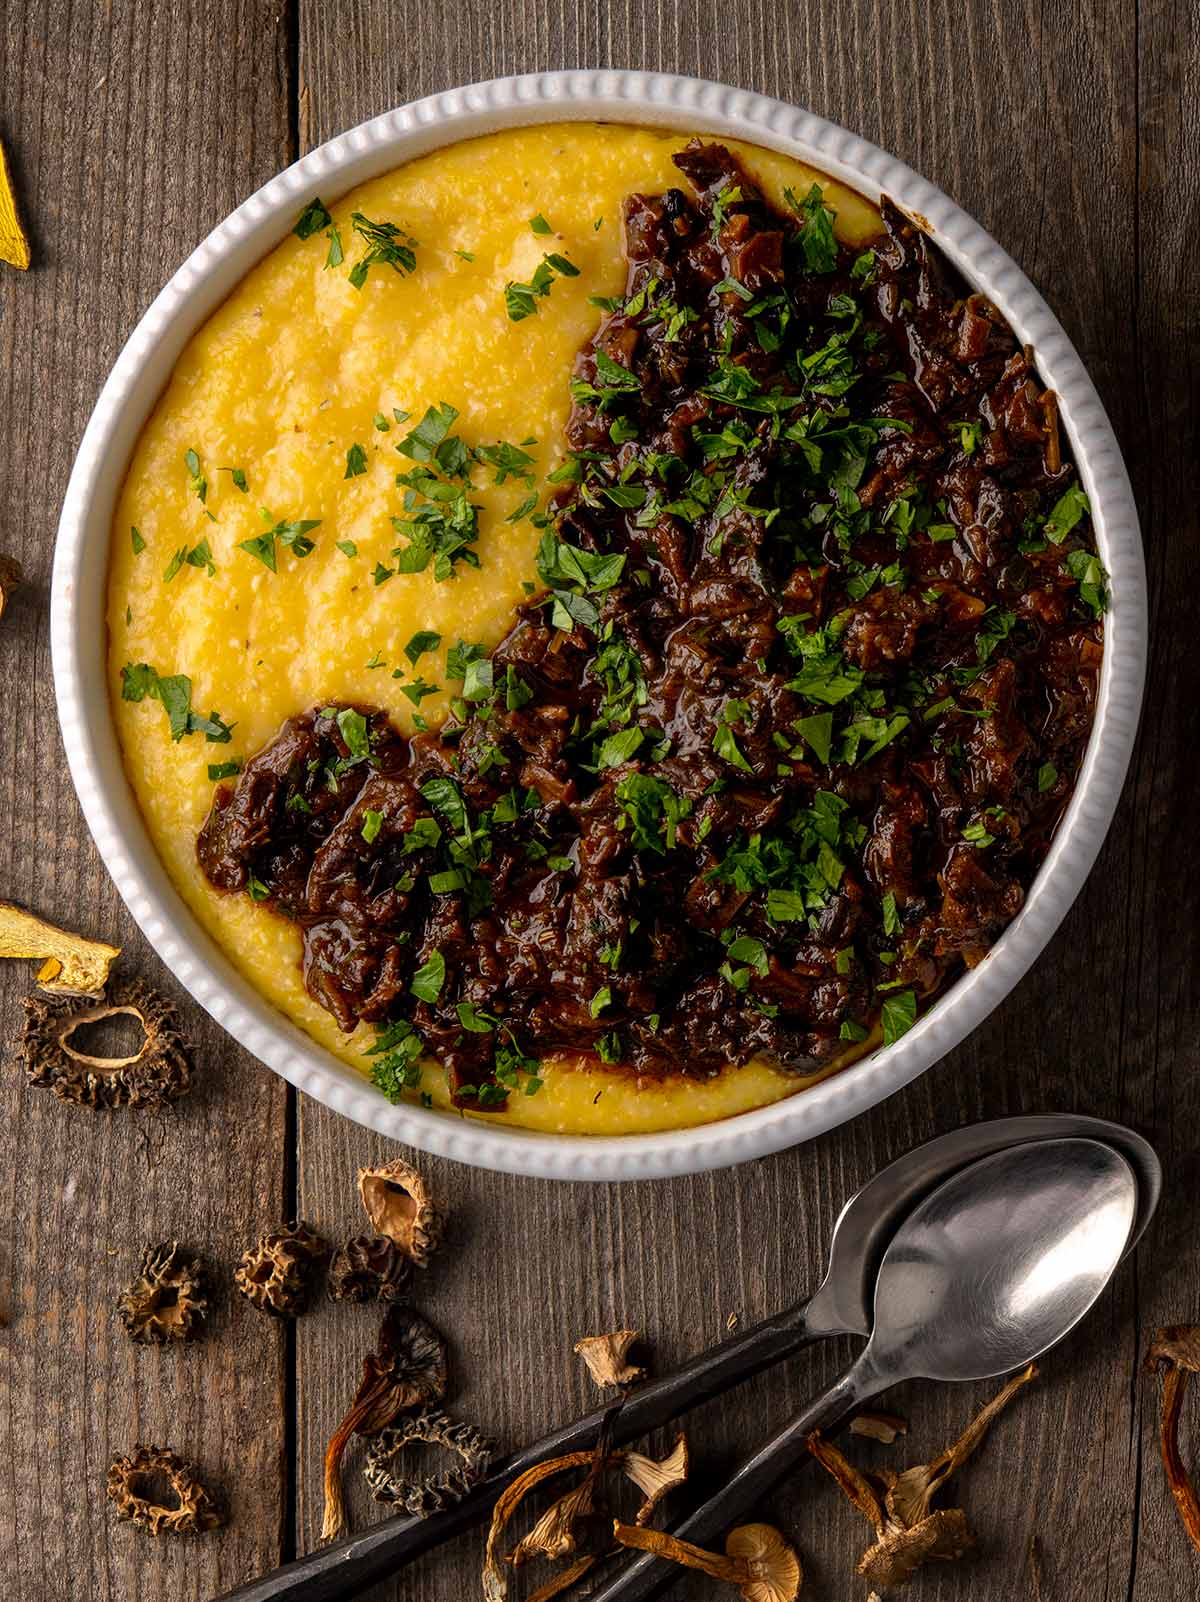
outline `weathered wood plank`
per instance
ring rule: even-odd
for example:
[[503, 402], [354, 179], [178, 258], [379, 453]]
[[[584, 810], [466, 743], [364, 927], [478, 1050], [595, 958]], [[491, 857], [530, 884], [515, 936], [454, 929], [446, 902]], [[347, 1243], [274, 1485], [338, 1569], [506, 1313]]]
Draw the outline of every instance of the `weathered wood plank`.
[[[813, 1278], [837, 1206], [883, 1160], [917, 1140], [972, 1119], [1025, 1110], [1074, 1109], [1127, 1118], [1159, 1139], [1170, 1166], [1169, 1200], [1152, 1240], [1085, 1330], [1049, 1362], [1038, 1392], [1024, 1397], [962, 1483], [984, 1550], [967, 1583], [978, 1602], [1029, 1595], [1028, 1540], [1038, 1534], [1048, 1595], [1065, 1602], [1094, 1598], [1190, 1599], [1195, 1576], [1154, 1456], [1152, 1391], [1135, 1373], [1151, 1325], [1195, 1314], [1199, 1279], [1189, 1237], [1195, 1221], [1196, 921], [1200, 855], [1180, 827], [1197, 768], [1191, 741], [1181, 739], [1198, 674], [1179, 630], [1197, 514], [1182, 464], [1195, 458], [1194, 323], [1184, 328], [1197, 289], [1190, 239], [1197, 200], [1184, 111], [1198, 71], [1195, 27], [1178, 6], [1100, 6], [1040, 7], [682, 1], [578, 8], [462, 0], [428, 11], [418, 51], [407, 15], [366, 4], [341, 7], [337, 29], [315, 3], [301, 6], [301, 93], [311, 142], [407, 99], [476, 78], [535, 68], [589, 65], [663, 67], [721, 79], [804, 103], [882, 143], [944, 186], [998, 236], [1046, 292], [1095, 375], [1130, 458], [1144, 514], [1158, 624], [1145, 733], [1122, 813], [1087, 889], [1040, 965], [982, 1031], [915, 1086], [845, 1131], [740, 1171], [667, 1184], [595, 1189], [516, 1182], [431, 1164], [460, 1207], [458, 1235], [420, 1300], [455, 1340], [461, 1384], [454, 1405], [513, 1444], [589, 1400], [569, 1348], [578, 1335], [627, 1321], [649, 1329], [664, 1367], [719, 1334], [730, 1311], [755, 1319]], [[300, 1331], [300, 1546], [312, 1543], [319, 1521], [317, 1462], [368, 1334], [335, 1309]], [[713, 1409], [691, 1429], [702, 1479], [722, 1472], [847, 1355], [826, 1350]], [[866, 1526], [810, 1474], [777, 1499], [774, 1511], [803, 1547], [814, 1597], [845, 1596]], [[306, 1210], [353, 1228], [352, 1172], [377, 1143], [303, 1103], [300, 1177]], [[989, 1388], [908, 1388], [898, 1402], [915, 1420], [905, 1458], [951, 1439]], [[432, 1602], [474, 1594], [480, 1543], [467, 1542], [379, 1590], [378, 1596]], [[947, 1568], [924, 1576], [920, 1594], [946, 1602], [962, 1597], [963, 1576]], [[864, 1462], [895, 1462], [897, 1449], [864, 1448]], [[693, 1579], [678, 1595], [712, 1595]]]
[[[8, 1553], [0, 1591], [15, 1602], [159, 1602], [166, 1596], [201, 1600], [277, 1560], [282, 1545], [284, 1336], [231, 1292], [229, 1268], [253, 1231], [277, 1220], [283, 1205], [284, 1087], [187, 1002], [185, 1018], [195, 1044], [198, 1090], [172, 1117], [88, 1114], [28, 1088], [7, 1045], [0, 1089], [0, 1311], [0, 1460], [5, 1464], [0, 1536]], [[30, 583], [0, 629], [0, 894], [125, 945], [124, 967], [182, 998], [125, 913], [86, 831], [68, 778], [51, 699], [46, 601], [55, 522], [75, 446], [102, 379], [134, 322], [171, 271], [211, 226], [286, 159], [287, 114], [282, 35], [270, 8], [238, 0], [188, 8], [33, 1], [0, 8], [0, 118], [33, 239], [35, 267], [26, 277], [0, 267], [0, 546], [23, 561]], [[235, 1519], [228, 1529], [198, 1541], [155, 1540], [114, 1520], [103, 1490], [109, 1460], [141, 1439], [169, 1444], [195, 1459], [230, 1495]], [[163, 1352], [134, 1347], [116, 1321], [113, 1301], [136, 1269], [142, 1244], [176, 1235], [222, 1263], [225, 1288], [204, 1346]], [[31, 965], [6, 963], [0, 977], [0, 1032], [11, 1042], [33, 977]]]

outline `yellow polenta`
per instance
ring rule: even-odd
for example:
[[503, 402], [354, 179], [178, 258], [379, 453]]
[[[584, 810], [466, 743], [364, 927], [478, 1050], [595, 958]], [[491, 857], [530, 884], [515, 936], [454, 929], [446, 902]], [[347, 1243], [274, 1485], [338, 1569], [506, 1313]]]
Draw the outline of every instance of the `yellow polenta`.
[[[325, 701], [372, 702], [411, 730], [414, 709], [391, 674], [417, 629], [442, 635], [442, 648], [419, 664], [425, 679], [444, 684], [445, 650], [460, 639], [495, 646], [534, 575], [538, 532], [527, 519], [508, 520], [528, 492], [520, 481], [478, 488], [480, 569], [458, 564], [453, 579], [437, 583], [431, 570], [373, 582], [396, 542], [388, 517], [400, 510], [395, 442], [408, 428], [376, 429], [373, 419], [449, 402], [460, 414], [455, 430], [471, 445], [532, 440], [539, 481], [561, 463], [571, 363], [600, 315], [587, 297], [622, 293], [621, 200], [630, 191], [658, 192], [679, 180], [670, 158], [687, 136], [609, 125], [566, 124], [515, 130], [442, 150], [364, 185], [330, 207], [346, 251], [345, 265], [326, 269], [326, 237], [287, 238], [246, 279], [187, 346], [135, 449], [114, 521], [108, 600], [110, 690], [127, 771], [155, 845], [192, 912], [253, 984], [311, 1036], [361, 1072], [370, 1030], [347, 1038], [302, 987], [298, 930], [244, 896], [219, 896], [199, 873], [194, 842], [212, 801], [207, 764], [254, 753], [288, 717]], [[754, 1064], [706, 1082], [649, 1083], [564, 1062], [547, 1065], [544, 1089], [491, 1116], [540, 1130], [613, 1134], [651, 1131], [715, 1120], [786, 1096], [809, 1082]], [[194, 708], [237, 725], [229, 745], [208, 743], [198, 732], [173, 743], [162, 704], [121, 700], [121, 667], [141, 663], [192, 679]], [[860, 197], [784, 156], [734, 145], [771, 195], [821, 180], [841, 237], [856, 244], [879, 231], [878, 213]], [[357, 291], [347, 273], [364, 248], [351, 229], [351, 212], [402, 225], [418, 242], [416, 271], [408, 278], [377, 265]], [[557, 278], [537, 314], [515, 324], [505, 313], [505, 284], [528, 281], [548, 249], [569, 256], [580, 276]], [[238, 546], [279, 522], [316, 519], [315, 549], [301, 561], [279, 544], [276, 574]], [[207, 539], [216, 572], [186, 562], [165, 581], [175, 553]], [[347, 452], [357, 443], [366, 450], [367, 472], [347, 478]], [[439, 1107], [447, 1104], [442, 1074], [429, 1068], [424, 1087]], [[421, 704], [431, 724], [446, 713], [444, 693]], [[202, 502], [186, 454], [195, 451], [208, 490]], [[534, 215], [550, 222], [550, 237], [530, 229]]]

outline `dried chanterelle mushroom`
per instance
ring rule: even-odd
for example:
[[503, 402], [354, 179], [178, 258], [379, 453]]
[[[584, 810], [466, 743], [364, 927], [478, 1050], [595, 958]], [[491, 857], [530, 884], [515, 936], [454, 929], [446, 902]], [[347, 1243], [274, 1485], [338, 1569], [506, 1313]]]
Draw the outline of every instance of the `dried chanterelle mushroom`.
[[601, 1388], [618, 1387], [634, 1383], [644, 1377], [646, 1368], [627, 1362], [629, 1352], [641, 1339], [640, 1332], [628, 1328], [602, 1335], [587, 1337], [575, 1343], [574, 1350], [583, 1360], [596, 1384]]
[[[629, 1448], [608, 1452], [602, 1442], [592, 1451], [580, 1451], [534, 1465], [506, 1488], [496, 1502], [488, 1537], [482, 1581], [485, 1602], [504, 1602], [508, 1595], [508, 1577], [504, 1564], [516, 1567], [535, 1557], [559, 1559], [576, 1551], [578, 1525], [598, 1514], [599, 1478], [609, 1470], [618, 1470], [642, 1491], [643, 1501], [635, 1519], [638, 1527], [646, 1522], [667, 1492], [687, 1479], [689, 1463], [686, 1439], [680, 1435], [672, 1452], [660, 1461]], [[524, 1498], [546, 1479], [578, 1467], [589, 1470], [582, 1482], [551, 1505], [528, 1534], [501, 1560], [501, 1538]], [[597, 1561], [597, 1552], [583, 1555], [526, 1600], [547, 1602], [583, 1575]]]
[[0, 619], [16, 591], [23, 582], [23, 572], [21, 566], [15, 560], [0, 553]]
[[[26, 997], [20, 1051], [30, 1085], [51, 1089], [61, 1100], [96, 1109], [161, 1107], [178, 1099], [190, 1090], [192, 1070], [175, 1010], [146, 983], [134, 980], [111, 985], [106, 1000], [95, 1001], [70, 994]], [[72, 1042], [78, 1030], [112, 1018], [132, 1018], [144, 1035], [136, 1052], [120, 1057], [102, 1057], [82, 1051]]]
[[0, 902], [0, 958], [33, 959], [43, 963], [34, 980], [40, 988], [53, 994], [98, 996], [102, 994], [120, 950], [103, 942], [90, 940], [54, 925], [12, 903]]
[[234, 1281], [239, 1291], [259, 1310], [280, 1317], [294, 1317], [305, 1311], [310, 1295], [313, 1270], [330, 1252], [327, 1242], [303, 1222], [264, 1233], [255, 1245], [244, 1253], [234, 1273]]
[[[403, 1507], [410, 1515], [423, 1517], [459, 1502], [486, 1473], [495, 1445], [471, 1424], [453, 1420], [441, 1411], [426, 1411], [387, 1427], [371, 1438], [364, 1469], [366, 1481], [376, 1501]], [[415, 1442], [444, 1446], [458, 1454], [461, 1463], [442, 1473], [415, 1478], [401, 1475], [396, 1461], [403, 1448]]]
[[1014, 1395], [1038, 1373], [1033, 1363], [1007, 1383], [981, 1411], [956, 1442], [928, 1464], [916, 1465], [898, 1474], [888, 1469], [876, 1476], [885, 1488], [882, 1500], [871, 1478], [850, 1464], [843, 1454], [817, 1432], [809, 1439], [809, 1449], [834, 1478], [850, 1502], [871, 1522], [877, 1539], [859, 1561], [856, 1572], [871, 1583], [884, 1587], [905, 1582], [926, 1560], [959, 1558], [974, 1545], [974, 1538], [962, 1509], [931, 1509], [934, 1496], [977, 1448], [995, 1417], [1005, 1408]]
[[172, 1241], [145, 1249], [139, 1274], [117, 1300], [118, 1316], [132, 1339], [142, 1344], [182, 1343], [194, 1340], [201, 1332], [209, 1307], [211, 1280], [207, 1266], [202, 1259]]
[[389, 1237], [377, 1235], [363, 1235], [352, 1239], [334, 1253], [327, 1276], [327, 1289], [330, 1299], [336, 1301], [363, 1302], [374, 1300], [389, 1302], [401, 1300], [407, 1290], [411, 1276], [412, 1262]]
[[[177, 1534], [199, 1533], [224, 1524], [224, 1516], [211, 1494], [199, 1480], [193, 1467], [169, 1449], [150, 1445], [138, 1445], [131, 1454], [115, 1459], [109, 1469], [106, 1489], [120, 1519], [129, 1520], [155, 1537], [165, 1531]], [[152, 1502], [144, 1493], [149, 1479], [160, 1476], [165, 1479], [176, 1500], [174, 1507]]]
[[410, 1309], [392, 1306], [384, 1318], [377, 1349], [364, 1358], [363, 1377], [350, 1408], [328, 1443], [325, 1459], [325, 1501], [321, 1540], [335, 1539], [346, 1531], [346, 1520], [341, 1474], [341, 1459], [352, 1434], [372, 1438], [390, 1425], [403, 1412], [422, 1409], [444, 1398], [447, 1381], [447, 1355], [444, 1341], [432, 1325]]
[[616, 1523], [612, 1532], [619, 1545], [654, 1554], [736, 1586], [747, 1602], [794, 1602], [804, 1575], [796, 1552], [773, 1526], [757, 1523], [734, 1528], [726, 1539], [724, 1554], [712, 1553], [663, 1531]]
[[1200, 1373], [1200, 1326], [1170, 1326], [1159, 1330], [1147, 1356], [1146, 1365], [1149, 1370], [1162, 1370], [1164, 1375], [1162, 1397], [1160, 1448], [1169, 1486], [1187, 1534], [1200, 1553], [1200, 1499], [1184, 1465], [1179, 1449], [1178, 1436], [1183, 1399], [1191, 1374]]
[[0, 141], [0, 260], [23, 270], [28, 269], [31, 260], [29, 245], [21, 222], [3, 145]]
[[440, 1243], [445, 1223], [445, 1210], [433, 1197], [422, 1175], [400, 1158], [384, 1165], [358, 1170], [358, 1185], [364, 1208], [375, 1232], [392, 1240], [417, 1267], [425, 1268]]

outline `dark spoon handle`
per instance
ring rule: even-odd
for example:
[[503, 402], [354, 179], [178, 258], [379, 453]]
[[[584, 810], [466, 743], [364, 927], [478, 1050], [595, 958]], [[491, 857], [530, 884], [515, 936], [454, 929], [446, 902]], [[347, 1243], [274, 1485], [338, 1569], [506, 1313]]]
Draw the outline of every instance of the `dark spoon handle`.
[[[871, 1392], [861, 1385], [853, 1368], [837, 1380], [832, 1387], [786, 1425], [738, 1469], [732, 1478], [689, 1516], [671, 1528], [674, 1535], [708, 1549], [723, 1550], [722, 1537], [737, 1524], [789, 1473], [807, 1459], [807, 1439], [814, 1429], [830, 1435], [847, 1421]], [[680, 1578], [682, 1571], [678, 1565], [651, 1553], [642, 1553], [590, 1598], [590, 1602], [652, 1602]]]
[[550, 1458], [593, 1447], [607, 1419], [613, 1445], [626, 1444], [793, 1354], [809, 1341], [837, 1331], [808, 1326], [807, 1301], [701, 1353], [679, 1371], [643, 1385], [627, 1398], [568, 1424], [543, 1439], [500, 1461], [468, 1497], [449, 1509], [422, 1519], [399, 1515], [284, 1566], [225, 1595], [226, 1602], [345, 1602], [410, 1560], [486, 1520], [501, 1492], [525, 1470]]

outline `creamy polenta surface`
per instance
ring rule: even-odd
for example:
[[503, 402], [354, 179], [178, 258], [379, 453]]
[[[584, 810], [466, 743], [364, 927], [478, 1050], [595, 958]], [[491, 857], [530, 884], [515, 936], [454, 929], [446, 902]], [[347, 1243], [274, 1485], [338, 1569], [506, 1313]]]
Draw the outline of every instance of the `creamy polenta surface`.
[[[191, 910], [247, 978], [283, 1012], [341, 1059], [365, 1073], [372, 1030], [345, 1035], [302, 986], [299, 930], [247, 896], [217, 894], [198, 868], [195, 841], [213, 800], [211, 767], [248, 757], [272, 738], [285, 719], [323, 702], [375, 704], [408, 733], [418, 716], [434, 727], [448, 711], [444, 689], [414, 705], [400, 686], [417, 678], [445, 686], [446, 652], [461, 640], [494, 647], [536, 581], [538, 530], [522, 510], [531, 486], [492, 472], [475, 475], [472, 499], [479, 507], [478, 568], [459, 562], [449, 578], [395, 571], [393, 517], [402, 511], [396, 443], [433, 405], [457, 409], [456, 432], [472, 447], [511, 441], [532, 456], [536, 489], [563, 462], [571, 364], [601, 315], [588, 297], [622, 294], [621, 201], [630, 191], [659, 192], [679, 180], [670, 160], [689, 137], [627, 127], [571, 124], [517, 130], [453, 146], [367, 183], [329, 207], [345, 260], [328, 266], [328, 237], [288, 238], [257, 267], [189, 344], [136, 446], [114, 520], [108, 602], [110, 695], [127, 771], [154, 843]], [[546, 1064], [542, 1089], [489, 1116], [548, 1132], [639, 1133], [720, 1119], [792, 1094], [812, 1082], [755, 1063], [706, 1081], [639, 1082], [633, 1075], [560, 1061]], [[784, 156], [731, 144], [772, 199], [820, 181], [844, 242], [855, 245], [879, 232], [879, 214], [859, 196]], [[351, 226], [352, 212], [398, 224], [416, 241], [417, 268], [407, 277], [376, 264], [358, 289], [348, 275], [364, 248]], [[565, 256], [578, 276], [558, 275], [534, 314], [513, 322], [506, 311], [506, 285], [530, 282], [548, 251]], [[145, 664], [162, 679], [190, 679], [191, 728], [173, 739], [189, 713], [178, 697], [123, 699], [121, 670]], [[442, 637], [412, 670], [402, 648], [420, 630]], [[423, 1094], [440, 1108], [450, 1105], [440, 1068], [425, 1069]]]

